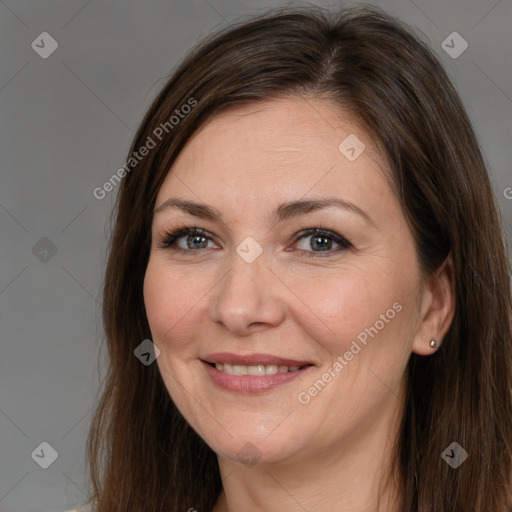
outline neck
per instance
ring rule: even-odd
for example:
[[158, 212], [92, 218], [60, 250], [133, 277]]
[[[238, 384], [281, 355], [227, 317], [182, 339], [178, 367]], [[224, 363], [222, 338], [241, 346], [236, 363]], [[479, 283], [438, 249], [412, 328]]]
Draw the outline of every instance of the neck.
[[212, 512], [234, 512], [242, 510], [249, 512], [300, 512], [318, 510], [326, 512], [402, 512], [402, 486], [397, 473], [394, 448], [402, 415], [402, 401], [395, 398], [393, 407], [389, 407], [386, 415], [370, 420], [365, 428], [360, 428], [336, 447], [329, 446], [291, 461], [282, 461], [276, 464], [258, 464], [251, 467], [219, 456], [219, 466], [223, 485], [223, 489]]

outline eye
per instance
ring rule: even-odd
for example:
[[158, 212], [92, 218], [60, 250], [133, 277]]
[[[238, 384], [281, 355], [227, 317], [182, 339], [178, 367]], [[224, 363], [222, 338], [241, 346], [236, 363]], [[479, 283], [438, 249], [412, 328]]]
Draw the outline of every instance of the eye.
[[[350, 248], [353, 246], [344, 237], [332, 231], [321, 228], [312, 228], [303, 231], [297, 235], [296, 241], [303, 244], [303, 247], [298, 249], [300, 253], [305, 254], [309, 257], [324, 257]], [[310, 242], [306, 242], [308, 238]], [[317, 254], [319, 253], [326, 253], [324, 254]]]
[[[309, 257], [325, 257], [353, 247], [344, 237], [333, 231], [321, 228], [311, 228], [301, 231], [295, 238], [295, 242], [303, 243], [303, 247], [296, 251]], [[164, 249], [170, 249], [174, 251], [199, 254], [201, 249], [214, 248], [208, 246], [209, 242], [215, 245], [212, 239], [212, 235], [204, 230], [196, 227], [189, 227], [181, 226], [172, 231], [164, 233], [158, 243], [158, 247]], [[309, 243], [304, 242], [309, 238]]]
[[196, 228], [180, 227], [171, 232], [166, 232], [160, 240], [158, 246], [163, 249], [171, 249], [183, 252], [195, 252], [196, 250], [209, 248], [207, 243], [212, 240], [208, 233], [202, 229]]

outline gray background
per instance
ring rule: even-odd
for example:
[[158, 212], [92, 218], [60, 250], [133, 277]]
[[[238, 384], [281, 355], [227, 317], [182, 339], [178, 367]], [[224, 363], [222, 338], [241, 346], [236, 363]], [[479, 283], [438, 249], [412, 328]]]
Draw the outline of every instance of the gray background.
[[[124, 162], [138, 122], [172, 69], [202, 36], [244, 14], [262, 10], [284, 2], [211, 0], [175, 1], [26, 1], [0, 0], [0, 159], [1, 171], [0, 204], [1, 241], [0, 296], [1, 305], [0, 412], [0, 511], [62, 511], [85, 501], [88, 485], [84, 451], [88, 425], [103, 366], [96, 363], [105, 356], [100, 313], [101, 278], [105, 267], [110, 212], [116, 190], [100, 201], [92, 196], [93, 188], [101, 186]], [[509, 244], [512, 234], [512, 197], [511, 147], [512, 75], [511, 0], [436, 0], [430, 1], [388, 0], [373, 2], [425, 33], [461, 93], [481, 142], [504, 217]], [[443, 50], [441, 43], [455, 30], [470, 44], [467, 50], [455, 60]], [[30, 45], [43, 32], [48, 32], [58, 43], [58, 49], [45, 60]], [[58, 453], [58, 459], [45, 470], [30, 455], [43, 442], [48, 442]], [[325, 6], [338, 2], [315, 2]]]

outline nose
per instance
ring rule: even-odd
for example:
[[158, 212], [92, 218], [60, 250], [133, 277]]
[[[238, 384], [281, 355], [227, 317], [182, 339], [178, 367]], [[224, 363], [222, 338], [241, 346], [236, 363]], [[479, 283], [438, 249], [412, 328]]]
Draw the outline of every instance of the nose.
[[215, 296], [211, 304], [211, 313], [210, 318], [215, 322], [220, 323], [231, 332], [240, 336], [246, 336], [256, 331], [280, 325], [284, 320], [286, 313], [283, 285], [270, 269], [264, 252], [255, 261], [248, 263], [234, 251], [229, 263], [229, 269], [226, 275], [214, 289]]

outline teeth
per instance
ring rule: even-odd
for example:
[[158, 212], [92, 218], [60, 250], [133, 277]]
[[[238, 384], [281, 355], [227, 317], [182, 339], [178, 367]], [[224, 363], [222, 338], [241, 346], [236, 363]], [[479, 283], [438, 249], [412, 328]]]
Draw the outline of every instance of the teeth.
[[272, 374], [277, 374], [278, 372], [278, 366], [276, 365], [266, 365], [265, 368], [265, 374], [269, 375]]
[[266, 369], [264, 365], [258, 365], [256, 366], [248, 366], [247, 369], [247, 374], [249, 375], [258, 376], [265, 375]]
[[299, 370], [299, 366], [294, 366], [290, 367], [286, 366], [270, 365], [251, 365], [253, 366], [236, 365], [216, 363], [215, 366], [217, 370], [222, 371], [228, 374], [239, 376], [246, 375], [257, 376], [270, 375], [280, 373], [294, 372]]
[[233, 365], [232, 370], [232, 374], [238, 376], [247, 375], [248, 366], [237, 365]]

